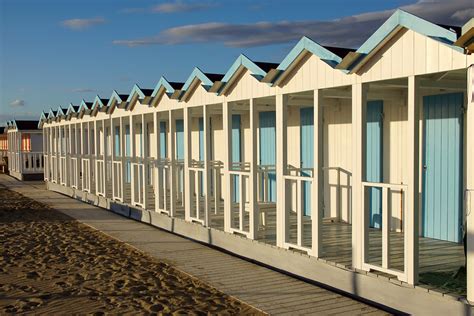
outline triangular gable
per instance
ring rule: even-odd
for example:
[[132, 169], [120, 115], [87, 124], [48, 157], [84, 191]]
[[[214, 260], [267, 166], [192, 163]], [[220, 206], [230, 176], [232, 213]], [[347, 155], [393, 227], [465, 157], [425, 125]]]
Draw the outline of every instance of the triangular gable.
[[291, 71], [306, 54], [311, 54], [317, 57], [332, 68], [335, 68], [342, 60], [342, 58], [323, 46], [319, 44], [307, 37], [302, 37], [300, 40], [287, 55], [275, 70], [269, 71], [267, 76], [261, 81], [266, 82], [273, 83], [273, 86], [277, 85], [282, 82]]
[[453, 45], [457, 38], [456, 33], [402, 10], [397, 9], [356, 51], [347, 55], [336, 68], [349, 70], [352, 73], [356, 72], [392, 37], [402, 28], [406, 28], [415, 32], [431, 38], [451, 47], [455, 50], [462, 51], [462, 49]]
[[40, 118], [39, 119], [38, 128], [42, 128], [43, 125], [46, 120], [47, 122], [47, 114], [46, 116], [45, 112], [41, 112]]
[[94, 100], [92, 106], [91, 110], [92, 110], [91, 114], [92, 116], [96, 116], [99, 110], [108, 105], [109, 99], [103, 99], [98, 95], [97, 95]]
[[82, 100], [79, 107], [78, 113], [80, 117], [82, 117], [86, 114], [90, 114], [91, 109], [92, 105], [92, 103]]
[[127, 108], [124, 109], [132, 111], [137, 101], [140, 100], [140, 103], [148, 104], [150, 101], [153, 90], [149, 89], [144, 89], [140, 88], [137, 84], [135, 84], [132, 89], [126, 101], [127, 102], [126, 107]]
[[184, 85], [184, 83], [180, 83], [176, 82], [170, 83], [166, 78], [162, 76], [155, 87], [151, 96], [153, 98], [152, 99], [150, 103], [151, 106], [157, 106], [164, 94], [165, 95], [166, 94], [168, 98], [172, 98], [172, 97], [177, 95], [179, 96]]
[[214, 83], [208, 76], [197, 67], [195, 67], [183, 86], [182, 91], [178, 97], [180, 101], [186, 100], [189, 94], [191, 93], [192, 89], [195, 85], [195, 80], [200, 81], [201, 86], [207, 91], [209, 91], [213, 85]]
[[50, 120], [50, 119], [53, 120], [56, 118], [56, 111], [53, 111], [51, 107], [50, 110], [49, 110], [47, 119]]
[[251, 75], [260, 81], [266, 76], [267, 72], [260, 67], [257, 63], [251, 60], [242, 53], [234, 62], [224, 76], [220, 83], [216, 83], [210, 91], [212, 92], [216, 91], [221, 95], [226, 92], [228, 87], [232, 86], [233, 81], [244, 67], [251, 73]]

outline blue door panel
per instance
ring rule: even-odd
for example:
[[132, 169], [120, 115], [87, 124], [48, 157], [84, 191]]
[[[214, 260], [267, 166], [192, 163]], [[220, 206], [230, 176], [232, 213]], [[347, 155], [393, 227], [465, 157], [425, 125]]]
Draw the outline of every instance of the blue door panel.
[[[383, 182], [383, 176], [382, 172], [383, 168], [383, 101], [367, 101], [366, 124], [366, 180], [369, 182], [374, 182], [378, 183]], [[382, 224], [382, 192], [381, 188], [369, 188], [368, 191], [369, 197], [368, 202], [370, 221], [370, 227], [381, 228]]]
[[116, 157], [120, 157], [121, 156], [120, 149], [120, 127], [118, 126], [116, 126], [114, 130], [114, 154]]
[[[130, 125], [126, 125], [125, 128], [125, 156], [127, 157], [131, 157], [131, 153], [130, 132]], [[126, 183], [130, 183], [131, 179], [131, 168], [130, 161], [128, 160], [126, 161], [125, 172], [125, 181]]]
[[463, 126], [463, 93], [452, 93], [448, 94], [425, 96], [423, 100], [423, 130], [423, 184], [422, 207], [422, 236], [456, 242], [461, 242], [462, 206]]
[[160, 122], [160, 158], [165, 158], [167, 155], [167, 145], [166, 126], [166, 122]]
[[200, 117], [198, 122], [199, 128], [199, 160], [202, 161], [204, 160], [204, 122], [202, 117]]
[[[304, 169], [309, 168], [313, 168], [314, 164], [314, 110], [313, 106], [308, 108], [300, 108], [300, 145], [301, 167], [303, 170], [301, 175], [304, 176], [311, 177], [312, 175], [310, 171]], [[303, 195], [303, 209], [304, 215], [309, 216], [311, 215], [311, 186], [309, 182], [304, 182], [302, 187]]]
[[177, 121], [176, 119], [176, 159], [179, 160], [183, 160], [184, 158], [184, 122], [182, 119], [178, 119]]
[[[235, 113], [232, 117], [232, 158], [232, 162], [241, 162], [241, 116], [236, 114]], [[239, 181], [238, 177], [233, 177], [233, 202], [239, 202]]]
[[[260, 165], [265, 166], [276, 166], [276, 114], [274, 110], [269, 112], [261, 112], [259, 113], [260, 147]], [[268, 173], [269, 181], [269, 201], [276, 202], [276, 173], [273, 171]]]

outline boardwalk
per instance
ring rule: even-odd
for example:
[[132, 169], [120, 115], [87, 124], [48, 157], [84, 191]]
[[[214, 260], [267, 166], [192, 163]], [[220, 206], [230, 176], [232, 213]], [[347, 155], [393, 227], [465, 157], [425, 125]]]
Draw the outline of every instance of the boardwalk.
[[78, 201], [44, 189], [44, 185], [40, 183], [34, 184], [22, 183], [4, 175], [0, 175], [0, 183], [15, 191], [25, 194], [38, 201], [45, 203], [58, 210], [74, 218], [119, 240], [127, 243], [162, 260], [166, 260], [180, 270], [204, 281], [216, 288], [270, 314], [385, 314], [385, 312], [352, 299], [246, 261], [203, 245], [132, 220], [127, 219], [113, 213]]

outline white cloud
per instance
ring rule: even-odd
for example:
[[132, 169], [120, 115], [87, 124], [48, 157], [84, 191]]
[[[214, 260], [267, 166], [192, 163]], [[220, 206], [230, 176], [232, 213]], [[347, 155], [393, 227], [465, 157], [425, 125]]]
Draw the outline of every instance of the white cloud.
[[25, 105], [25, 101], [21, 99], [17, 99], [13, 101], [10, 104], [10, 106], [15, 107], [21, 107]]
[[[313, 20], [303, 21], [293, 21], [261, 22], [241, 24], [222, 23], [212, 22], [200, 24], [186, 25], [167, 29], [154, 36], [139, 38], [113, 41], [114, 44], [131, 47], [149, 45], [170, 45], [190, 43], [220, 42], [227, 46], [240, 47], [251, 47], [285, 43], [297, 40], [303, 36], [307, 36], [324, 45], [329, 45], [351, 47], [357, 47], [373, 33], [396, 9], [369, 12], [328, 21]], [[459, 25], [465, 22], [464, 15], [470, 15], [466, 11], [472, 11], [472, 0], [453, 0], [449, 1], [439, 0], [426, 1], [422, 0], [415, 3], [401, 7], [401, 9], [433, 22], [438, 23]]]
[[72, 92], [77, 93], [82, 93], [93, 92], [97, 92], [97, 90], [96, 89], [88, 88], [75, 88], [77, 89], [73, 89]]
[[153, 13], [168, 14], [188, 12], [192, 12], [206, 10], [218, 5], [216, 3], [206, 2], [192, 2], [188, 1], [176, 0], [177, 1], [159, 4], [149, 7], [140, 7], [126, 8], [119, 11], [122, 13], [130, 14], [137, 13]]
[[105, 23], [107, 21], [102, 17], [95, 17], [97, 18], [80, 19], [78, 18], [65, 20], [61, 22], [62, 25], [67, 28], [74, 30], [83, 30], [93, 26]]

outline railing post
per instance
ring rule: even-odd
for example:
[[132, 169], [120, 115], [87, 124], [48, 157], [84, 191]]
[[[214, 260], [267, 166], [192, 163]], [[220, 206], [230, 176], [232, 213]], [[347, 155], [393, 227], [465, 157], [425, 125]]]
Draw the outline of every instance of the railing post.
[[467, 282], [467, 300], [474, 304], [474, 65], [471, 65], [467, 70], [467, 94], [466, 117], [467, 136], [466, 143], [466, 187], [467, 189], [465, 194], [466, 198], [465, 202], [466, 222], [466, 236], [467, 256], [466, 260]]
[[[190, 109], [186, 105], [183, 109], [184, 141], [184, 182], [183, 187], [184, 193], [185, 221], [191, 221], [191, 202], [193, 192], [191, 191], [192, 185], [190, 178], [190, 173], [189, 166], [191, 159], [191, 132]], [[199, 203], [199, 195], [196, 195], [196, 203]], [[198, 177], [198, 172], [196, 172], [194, 177]]]
[[170, 208], [169, 212], [171, 217], [175, 217], [176, 203], [176, 199], [175, 195], [176, 191], [176, 186], [175, 175], [174, 175], [176, 167], [175, 164], [175, 140], [174, 142], [175, 134], [175, 124], [172, 109], [169, 112], [169, 125], [168, 144], [169, 148], [168, 152], [170, 164], [169, 170], [170, 192], [169, 200], [170, 202]]
[[145, 135], [148, 135], [148, 130], [144, 114], [141, 115], [142, 132], [141, 136], [142, 138], [141, 147], [142, 145], [141, 152], [142, 157], [143, 161], [142, 174], [143, 175], [142, 179], [143, 201], [143, 205], [144, 209], [148, 209], [148, 186], [148, 159], [149, 153], [147, 152], [148, 144], [148, 137]]
[[276, 226], [276, 231], [277, 237], [276, 243], [278, 247], [283, 247], [289, 236], [289, 219], [287, 215], [287, 193], [284, 175], [286, 174], [287, 162], [287, 157], [286, 152], [287, 148], [287, 129], [286, 125], [287, 119], [287, 111], [285, 106], [286, 100], [286, 96], [278, 93], [276, 96], [276, 143], [276, 167], [277, 189], [277, 203]]
[[352, 263], [354, 268], [361, 269], [363, 264], [365, 251], [368, 247], [368, 241], [364, 227], [366, 220], [366, 211], [364, 207], [364, 190], [362, 184], [365, 172], [365, 130], [364, 125], [365, 121], [366, 95], [366, 90], [362, 83], [357, 83], [352, 85], [352, 136], [354, 164], [353, 168], [352, 201]]
[[223, 105], [223, 120], [224, 140], [223, 144], [225, 153], [224, 158], [223, 178], [224, 186], [224, 231], [231, 232], [231, 213], [232, 203], [231, 180], [231, 176], [229, 172], [231, 169], [232, 139], [231, 135], [232, 113], [230, 108], [230, 104], [226, 101], [224, 101], [222, 107]]
[[204, 140], [203, 138], [204, 153], [203, 157], [204, 161], [204, 171], [203, 180], [205, 196], [204, 197], [204, 207], [205, 215], [204, 222], [207, 227], [211, 226], [211, 222], [209, 208], [210, 208], [211, 186], [211, 182], [210, 163], [211, 155], [210, 148], [211, 150], [210, 133], [210, 119], [209, 110], [207, 105], [203, 105], [203, 124]]
[[[257, 200], [257, 191], [259, 191], [259, 187], [257, 185], [257, 169], [258, 171], [257, 154], [258, 151], [257, 146], [257, 122], [258, 114], [257, 107], [255, 104], [255, 100], [251, 98], [249, 101], [250, 117], [250, 133], [251, 137], [250, 146], [250, 158], [249, 191], [249, 238], [254, 239], [257, 237], [257, 234], [259, 222], [259, 212]], [[243, 185], [244, 180], [242, 177], [241, 181], [241, 185]], [[243, 196], [244, 192], [240, 191]]]
[[418, 280], [418, 269], [419, 251], [418, 247], [419, 231], [419, 179], [420, 175], [419, 132], [419, 119], [418, 84], [416, 76], [410, 76], [408, 79], [408, 127], [407, 131], [408, 137], [407, 141], [408, 155], [407, 164], [408, 170], [407, 187], [407, 210], [405, 218], [405, 257], [405, 270], [408, 284], [416, 284]]
[[322, 165], [324, 160], [323, 151], [323, 127], [322, 96], [319, 90], [314, 90], [313, 99], [314, 104], [313, 117], [313, 125], [314, 141], [313, 148], [314, 152], [313, 154], [314, 158], [312, 192], [312, 208], [311, 212], [312, 230], [312, 255], [316, 257], [321, 257], [323, 248], [322, 241], [323, 197], [324, 197], [323, 186], [324, 177]]
[[160, 201], [159, 188], [158, 189], [159, 183], [159, 174], [158, 163], [161, 159], [160, 154], [160, 133], [158, 119], [158, 112], [154, 111], [153, 116], [154, 140], [151, 141], [155, 143], [155, 156], [153, 169], [154, 177], [154, 183], [153, 183], [155, 199], [155, 212], [159, 212], [159, 205]]

